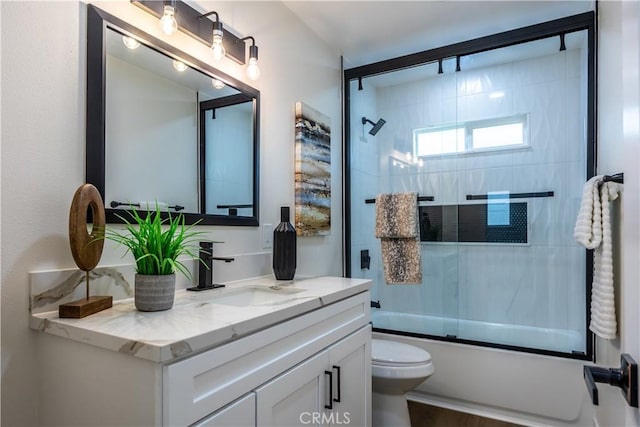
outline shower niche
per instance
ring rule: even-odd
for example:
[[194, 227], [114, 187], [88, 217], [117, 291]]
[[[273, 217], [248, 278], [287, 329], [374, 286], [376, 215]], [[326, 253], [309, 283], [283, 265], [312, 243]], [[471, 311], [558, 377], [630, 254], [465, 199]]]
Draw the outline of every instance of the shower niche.
[[527, 202], [518, 203], [475, 204], [469, 205], [428, 206], [420, 206], [418, 215], [420, 230], [420, 241], [425, 242], [507, 243], [518, 244], [528, 244], [528, 237]]

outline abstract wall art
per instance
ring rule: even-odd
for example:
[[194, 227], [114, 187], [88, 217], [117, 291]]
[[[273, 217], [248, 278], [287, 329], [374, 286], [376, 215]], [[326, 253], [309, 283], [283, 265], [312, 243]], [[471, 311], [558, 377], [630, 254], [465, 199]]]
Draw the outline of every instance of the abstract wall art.
[[298, 236], [316, 236], [329, 235], [331, 227], [331, 169], [330, 118], [301, 102], [297, 102], [295, 106], [295, 226]]

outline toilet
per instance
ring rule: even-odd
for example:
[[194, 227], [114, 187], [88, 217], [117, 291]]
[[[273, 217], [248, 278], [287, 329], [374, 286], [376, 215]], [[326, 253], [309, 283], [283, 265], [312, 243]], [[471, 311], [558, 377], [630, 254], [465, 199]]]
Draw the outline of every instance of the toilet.
[[434, 371], [430, 354], [421, 348], [406, 344], [388, 340], [372, 339], [372, 427], [410, 427], [410, 419], [406, 397], [406, 393], [416, 387], [428, 378]]

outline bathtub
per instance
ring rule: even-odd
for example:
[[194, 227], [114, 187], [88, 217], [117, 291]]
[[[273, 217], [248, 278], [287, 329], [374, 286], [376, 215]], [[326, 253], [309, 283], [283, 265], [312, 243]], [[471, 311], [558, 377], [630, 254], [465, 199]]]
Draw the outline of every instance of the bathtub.
[[[593, 425], [594, 411], [583, 379], [582, 366], [588, 362], [578, 360], [413, 337], [373, 331], [374, 338], [394, 340], [423, 348], [431, 354], [435, 373], [407, 396], [410, 400], [527, 426], [555, 426], [560, 427]], [[562, 340], [576, 340], [575, 336], [569, 331], [550, 331], [543, 329], [517, 327], [479, 322], [460, 323], [457, 319], [447, 319], [400, 313], [386, 312], [372, 309], [373, 328], [394, 329], [425, 334], [440, 335], [455, 332], [460, 338], [486, 341], [489, 335], [495, 343], [496, 337], [512, 345], [526, 342], [529, 347], [534, 340], [540, 340], [547, 345], [556, 345], [559, 351], [564, 351]]]
[[475, 341], [569, 353], [575, 350], [583, 352], [584, 346], [583, 338], [577, 331], [505, 324], [447, 318], [425, 315], [392, 312], [373, 309], [371, 315], [374, 328], [438, 336], [454, 336], [461, 339]]

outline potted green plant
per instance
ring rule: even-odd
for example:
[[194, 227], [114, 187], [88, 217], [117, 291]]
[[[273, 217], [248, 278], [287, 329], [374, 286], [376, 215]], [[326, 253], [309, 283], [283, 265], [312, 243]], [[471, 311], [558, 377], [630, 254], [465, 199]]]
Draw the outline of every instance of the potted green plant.
[[136, 308], [141, 311], [160, 311], [172, 308], [175, 295], [176, 270], [190, 279], [191, 275], [189, 270], [178, 258], [184, 254], [199, 259], [198, 252], [197, 238], [205, 233], [193, 230], [193, 225], [186, 225], [183, 214], [170, 215], [163, 220], [160, 208], [156, 204], [156, 210], [148, 212], [146, 216], [142, 216], [133, 207], [128, 213], [130, 218], [117, 215], [125, 224], [126, 234], [117, 230], [107, 229], [104, 237], [126, 247], [125, 255], [130, 251], [135, 259], [136, 269], [134, 295]]

